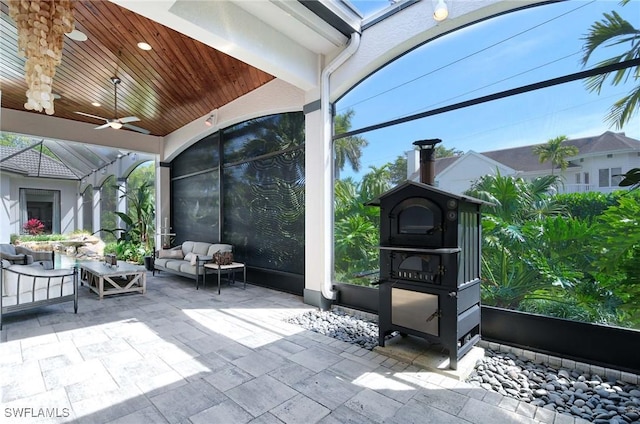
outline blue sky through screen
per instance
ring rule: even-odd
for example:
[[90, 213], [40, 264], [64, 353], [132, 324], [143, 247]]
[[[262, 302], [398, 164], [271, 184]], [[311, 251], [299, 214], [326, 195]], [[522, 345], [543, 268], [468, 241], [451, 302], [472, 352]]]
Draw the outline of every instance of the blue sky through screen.
[[[603, 13], [615, 10], [636, 28], [640, 28], [640, 1], [633, 1], [621, 8], [618, 1], [599, 0], [594, 1], [576, 0], [544, 5], [510, 13], [468, 27], [429, 43], [393, 62], [361, 83], [335, 104], [338, 114], [353, 108], [352, 130], [493, 93], [585, 70], [580, 63], [584, 36], [593, 22], [603, 19]], [[579, 81], [508, 98], [380, 130], [362, 134], [369, 142], [362, 158], [362, 170], [358, 175], [346, 167], [340, 176], [360, 178], [372, 166], [381, 166], [412, 148], [412, 141], [427, 138], [441, 138], [445, 147], [479, 152], [545, 142], [560, 135], [576, 138], [601, 134], [605, 131], [625, 132], [627, 136], [640, 139], [640, 119], [637, 114], [631, 123], [618, 131], [603, 120], [611, 105], [626, 94], [638, 81], [631, 80], [617, 86], [605, 85], [600, 95], [588, 92], [583, 82]], [[605, 49], [592, 59], [587, 68], [594, 67], [598, 61], [628, 49], [629, 45]], [[351, 2], [364, 12], [363, 4], [387, 6], [387, 1]]]

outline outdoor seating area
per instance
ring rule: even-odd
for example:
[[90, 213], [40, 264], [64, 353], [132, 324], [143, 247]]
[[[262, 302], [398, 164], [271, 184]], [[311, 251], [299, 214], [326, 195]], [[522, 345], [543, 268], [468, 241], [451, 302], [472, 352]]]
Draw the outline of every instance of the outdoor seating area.
[[639, 90], [640, 45], [626, 45], [628, 34], [640, 35], [640, 2], [405, 0], [28, 1], [0, 0], [3, 34], [2, 94], [0, 137], [0, 423], [343, 424], [640, 424], [640, 231], [640, 163]]
[[142, 422], [245, 423], [249, 422], [360, 423], [386, 422], [481, 423], [578, 423], [572, 417], [529, 405], [439, 374], [428, 372], [378, 353], [303, 329], [283, 320], [314, 308], [303, 303], [301, 297], [251, 285], [244, 290], [234, 287], [218, 296], [214, 287], [205, 288], [195, 297], [191, 283], [187, 279], [166, 273], [148, 277], [146, 295], [120, 295], [101, 300], [86, 288], [79, 291], [80, 306], [76, 315], [69, 303], [13, 314], [7, 317], [0, 344], [1, 400], [4, 408], [57, 408], [57, 422], [122, 423]]
[[181, 244], [170, 249], [162, 249], [156, 252], [153, 271], [154, 275], [156, 271], [163, 271], [189, 278], [195, 279], [197, 290], [201, 279], [203, 279], [207, 270], [204, 266], [207, 263], [212, 261], [217, 252], [232, 252], [233, 248], [230, 244], [211, 243], [186, 241]]
[[3, 259], [0, 268], [0, 330], [2, 330], [4, 314], [15, 312], [34, 309], [53, 304], [68, 302], [73, 302], [75, 312], [77, 312], [78, 304], [78, 283], [77, 272], [76, 268], [54, 269], [48, 264], [44, 265], [39, 262], [28, 265], [12, 264], [8, 261]]
[[52, 267], [54, 262], [54, 251], [36, 251], [24, 246], [5, 243], [0, 243], [0, 259], [5, 260], [13, 264], [17, 264], [28, 265], [37, 262], [43, 261], [47, 265]]

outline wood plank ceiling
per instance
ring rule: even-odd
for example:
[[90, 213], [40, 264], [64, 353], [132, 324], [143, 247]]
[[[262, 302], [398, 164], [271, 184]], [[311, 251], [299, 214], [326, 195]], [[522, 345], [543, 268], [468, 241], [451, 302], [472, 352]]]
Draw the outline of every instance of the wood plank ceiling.
[[[83, 112], [107, 118], [114, 118], [114, 87], [110, 79], [114, 75], [122, 80], [118, 87], [118, 117], [134, 115], [141, 119], [133, 125], [149, 130], [152, 135], [163, 136], [257, 88], [275, 77], [235, 59], [197, 41], [108, 1], [77, 1], [75, 11], [76, 28], [89, 36], [86, 42], [78, 42], [65, 37], [62, 61], [54, 77], [53, 92], [61, 96], [54, 104], [56, 117], [101, 125], [105, 122], [79, 115], [73, 112]], [[24, 59], [18, 56], [15, 25], [8, 14], [7, 0], [0, 0], [2, 35], [0, 43], [2, 107], [24, 111], [26, 87], [24, 80]], [[143, 51], [136, 46], [141, 40], [151, 45], [153, 50]], [[91, 106], [92, 101], [100, 103], [100, 107]]]

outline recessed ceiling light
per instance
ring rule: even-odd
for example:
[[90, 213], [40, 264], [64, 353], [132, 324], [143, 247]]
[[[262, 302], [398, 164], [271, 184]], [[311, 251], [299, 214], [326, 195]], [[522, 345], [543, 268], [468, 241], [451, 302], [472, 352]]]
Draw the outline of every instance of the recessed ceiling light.
[[136, 45], [141, 49], [147, 51], [151, 50], [153, 48], [148, 43], [144, 42], [140, 42]]
[[90, 104], [95, 107], [99, 107], [102, 105], [99, 103], [94, 101], [95, 102], [93, 102]]
[[88, 38], [86, 34], [76, 29], [75, 28], [72, 32], [64, 34], [67, 36], [67, 37], [75, 41], [79, 41], [82, 42], [87, 40]]

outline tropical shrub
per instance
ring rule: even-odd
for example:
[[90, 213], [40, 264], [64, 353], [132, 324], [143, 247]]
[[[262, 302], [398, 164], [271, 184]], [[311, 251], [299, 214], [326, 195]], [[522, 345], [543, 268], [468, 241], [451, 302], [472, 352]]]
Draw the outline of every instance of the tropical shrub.
[[[362, 183], [358, 183], [349, 178], [336, 181], [334, 190], [335, 226], [334, 232], [335, 244], [335, 280], [361, 285], [368, 285], [372, 282], [372, 278], [368, 278], [375, 274], [376, 279], [379, 265], [379, 208], [365, 206], [365, 202], [370, 199], [363, 198]], [[372, 183], [369, 189], [376, 190]], [[385, 187], [378, 185], [378, 190]]]
[[35, 218], [31, 218], [33, 219], [29, 219], [23, 226], [23, 229], [30, 235], [36, 235], [40, 234], [44, 231], [45, 227], [43, 223], [39, 220]]
[[604, 288], [620, 299], [621, 303], [619, 309], [625, 316], [625, 320], [635, 327], [640, 327], [640, 219], [640, 192], [636, 191], [619, 196], [617, 205], [609, 207], [598, 219], [594, 227], [594, 243], [599, 255], [595, 263], [596, 269], [596, 276]]
[[587, 192], [581, 193], [559, 194], [555, 196], [555, 201], [565, 205], [569, 214], [575, 218], [587, 221], [590, 224], [609, 207], [615, 205], [622, 192], [612, 192], [614, 193]]

